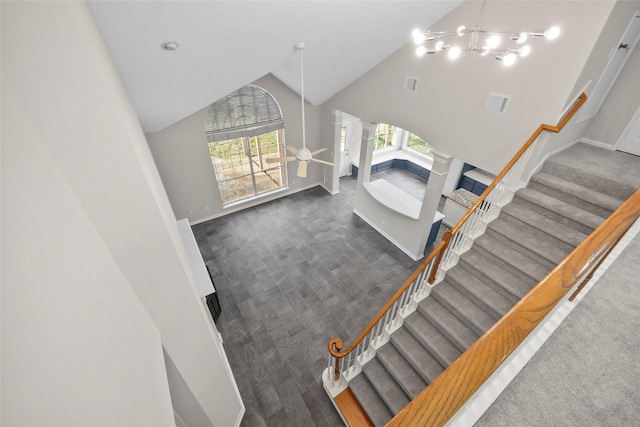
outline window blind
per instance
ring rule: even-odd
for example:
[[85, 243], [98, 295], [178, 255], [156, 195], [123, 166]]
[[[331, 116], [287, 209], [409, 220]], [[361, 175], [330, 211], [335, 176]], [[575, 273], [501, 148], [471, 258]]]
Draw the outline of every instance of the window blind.
[[259, 87], [252, 85], [247, 85], [212, 103], [205, 119], [205, 132], [209, 143], [242, 137], [252, 137], [284, 128], [283, 120], [279, 106], [271, 94]]

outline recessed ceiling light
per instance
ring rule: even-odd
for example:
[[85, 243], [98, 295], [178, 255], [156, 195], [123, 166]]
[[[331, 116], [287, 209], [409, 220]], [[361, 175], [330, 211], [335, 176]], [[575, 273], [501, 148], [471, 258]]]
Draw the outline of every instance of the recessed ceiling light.
[[168, 51], [174, 51], [178, 49], [179, 45], [178, 43], [174, 41], [169, 41], [171, 42], [166, 42], [161, 44], [162, 49]]

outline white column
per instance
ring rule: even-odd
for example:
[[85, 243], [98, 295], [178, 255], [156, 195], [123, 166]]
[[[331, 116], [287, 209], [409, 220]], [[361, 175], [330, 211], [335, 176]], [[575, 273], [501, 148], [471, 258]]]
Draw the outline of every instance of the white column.
[[375, 131], [378, 125], [362, 121], [362, 133], [361, 144], [357, 182], [357, 187], [360, 188], [362, 184], [370, 181], [372, 158], [374, 146]]
[[433, 164], [430, 172], [420, 213], [419, 220], [427, 222], [428, 226], [423, 235], [420, 244], [420, 248], [425, 248], [432, 222], [435, 215], [446, 180], [452, 159], [453, 158], [441, 152], [433, 151]]
[[329, 179], [325, 178], [325, 185], [330, 184], [328, 188], [331, 194], [335, 194], [339, 192], [340, 165], [341, 159], [340, 147], [342, 127], [343, 118], [343, 114], [341, 111], [331, 109], [331, 121], [332, 129], [333, 147], [332, 160], [337, 166], [330, 169], [329, 167], [325, 168], [325, 174], [331, 169], [331, 178], [329, 183]]

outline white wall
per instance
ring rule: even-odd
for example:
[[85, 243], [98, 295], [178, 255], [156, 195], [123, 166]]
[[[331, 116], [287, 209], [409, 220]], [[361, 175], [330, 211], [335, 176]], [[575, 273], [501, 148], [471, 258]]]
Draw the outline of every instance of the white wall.
[[[578, 122], [579, 113], [567, 125], [560, 134], [552, 134], [538, 156], [537, 163], [548, 154], [557, 151], [582, 138], [590, 139], [601, 143], [613, 145], [640, 104], [640, 80], [637, 75], [640, 70], [640, 51], [636, 48], [615, 83], [596, 116], [588, 120]], [[612, 48], [616, 47], [636, 10], [640, 10], [640, 0], [632, 1], [617, 1], [614, 5], [586, 63], [572, 91], [572, 97], [577, 96], [590, 81], [585, 93], [589, 96], [608, 62]]]
[[[600, 108], [599, 114], [590, 122], [589, 125], [583, 137], [607, 144], [614, 144], [637, 109], [640, 105], [640, 43], [638, 43], [628, 59], [617, 80]], [[618, 3], [611, 17], [609, 26], [619, 31], [612, 31], [612, 36], [602, 42], [606, 55], [603, 51], [599, 57], [608, 60], [608, 54], [612, 48], [616, 47], [634, 12], [640, 9], [640, 1], [627, 1]]]
[[[32, 425], [101, 426], [173, 425], [173, 415], [162, 355], [160, 334], [134, 293], [125, 277], [49, 151], [47, 139], [33, 122], [36, 118], [30, 115], [13, 92], [12, 83], [2, 79], [2, 415], [2, 426]], [[4, 3], [2, 16], [12, 16]]]
[[[86, 2], [2, 2], [3, 150], [2, 166], [3, 228], [2, 245], [3, 283], [2, 337], [3, 341], [2, 416], [7, 425], [161, 425], [174, 423], [162, 353], [163, 346], [205, 414], [214, 425], [235, 425], [244, 410], [218, 346], [217, 335], [197, 294], [171, 209], [142, 131]], [[48, 408], [61, 405], [73, 409], [48, 413]], [[11, 276], [4, 276], [9, 265]]]
[[[310, 164], [308, 168], [308, 176], [302, 180], [296, 176], [297, 162], [287, 162], [289, 190], [249, 201], [239, 206], [223, 209], [221, 200], [204, 130], [204, 120], [209, 107], [208, 106], [162, 131], [146, 135], [149, 145], [168, 195], [176, 218], [188, 218], [191, 223], [198, 222], [245, 208], [322, 183], [324, 166], [317, 163]], [[270, 92], [279, 104], [284, 118], [286, 143], [298, 147], [302, 145], [302, 124], [300, 97], [270, 74], [252, 83]], [[320, 147], [320, 125], [321, 108], [311, 106], [308, 102], [305, 106], [306, 126], [306, 146], [312, 150]], [[329, 161], [328, 153], [321, 153], [319, 158]]]
[[[640, 105], [640, 43], [638, 43], [629, 58], [612, 89], [603, 103], [598, 114], [591, 122], [584, 135], [585, 138], [608, 144], [614, 144], [617, 140], [624, 129], [631, 119], [634, 113]], [[640, 9], [640, 2], [636, 2], [638, 11]]]
[[[452, 63], [444, 56], [415, 57], [413, 44], [409, 43], [324, 104], [320, 109], [307, 105], [307, 134], [310, 147], [323, 146], [335, 151], [327, 130], [321, 141], [318, 121], [329, 121], [330, 114], [321, 115], [320, 111], [338, 110], [373, 123], [389, 123], [410, 131], [424, 138], [439, 151], [494, 173], [499, 171], [541, 123], [555, 123], [565, 106], [589, 76], [597, 75], [599, 64], [593, 63], [591, 53], [612, 10], [633, 2], [613, 2], [537, 1], [488, 1], [480, 23], [486, 28], [502, 28], [507, 21], [514, 28], [538, 29], [558, 25], [562, 27], [561, 36], [553, 42], [537, 39], [532, 41], [533, 53], [508, 69], [493, 59], [476, 56], [464, 56]], [[203, 130], [206, 107], [165, 130], [146, 135], [176, 216], [198, 222], [279, 197], [309, 186], [330, 182], [331, 192], [336, 183], [327, 166], [311, 165], [308, 179], [295, 180], [295, 165], [289, 164], [290, 190], [234, 208], [223, 209], [209, 157]], [[283, 108], [288, 143], [299, 144], [300, 124], [299, 97], [268, 74], [255, 83], [272, 93]], [[461, 24], [472, 25], [477, 20], [481, 2], [468, 1], [432, 26], [433, 30], [456, 28]], [[484, 107], [489, 91], [512, 95], [506, 116], [485, 112]], [[418, 94], [403, 91], [403, 82], [406, 75], [419, 77]], [[585, 130], [584, 125], [579, 132], [565, 131], [569, 138], [581, 137]], [[320, 156], [326, 160], [332, 160], [328, 151]], [[546, 149], [557, 148], [553, 139]], [[608, 23], [607, 32], [613, 31]]]
[[[505, 22], [514, 28], [547, 28], [557, 24], [562, 27], [562, 35], [552, 43], [539, 38], [531, 42], [532, 54], [510, 67], [505, 67], [496, 60], [479, 56], [464, 55], [454, 62], [443, 55], [431, 55], [420, 58], [415, 57], [415, 46], [412, 41], [324, 104], [372, 123], [384, 122], [398, 126], [422, 137], [439, 151], [494, 173], [498, 172], [542, 122], [554, 122], [564, 107], [614, 2], [532, 1], [488, 1], [481, 22], [484, 29], [504, 28]], [[469, 1], [464, 3], [430, 28], [435, 31], [454, 29], [463, 24], [469, 27], [475, 23], [482, 2]], [[490, 91], [512, 96], [506, 115], [485, 112], [484, 107]], [[418, 94], [403, 91], [404, 76], [419, 77]]]

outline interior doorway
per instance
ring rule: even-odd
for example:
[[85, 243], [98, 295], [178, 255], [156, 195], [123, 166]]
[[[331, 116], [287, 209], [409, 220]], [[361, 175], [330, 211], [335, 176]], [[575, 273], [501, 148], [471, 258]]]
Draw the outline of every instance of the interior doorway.
[[616, 147], [617, 150], [636, 155], [636, 156], [640, 156], [640, 108], [638, 108], [636, 112], [623, 132], [619, 141]]
[[628, 59], [631, 53], [640, 39], [640, 11], [636, 11], [630, 21], [623, 35], [618, 44], [613, 47], [609, 60], [603, 72], [595, 86], [586, 103], [581, 110], [578, 117], [577, 122], [588, 120], [596, 115]]

